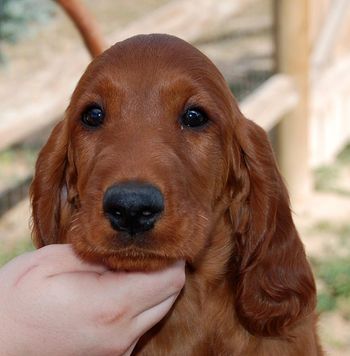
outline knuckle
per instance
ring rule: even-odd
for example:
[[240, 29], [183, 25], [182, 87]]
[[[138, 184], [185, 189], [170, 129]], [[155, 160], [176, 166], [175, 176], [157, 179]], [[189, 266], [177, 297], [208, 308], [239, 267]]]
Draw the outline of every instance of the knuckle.
[[121, 323], [127, 319], [128, 313], [128, 308], [119, 306], [118, 307], [114, 309], [110, 308], [109, 309], [100, 311], [98, 315], [95, 318], [95, 323], [99, 325], [107, 326], [114, 325]]

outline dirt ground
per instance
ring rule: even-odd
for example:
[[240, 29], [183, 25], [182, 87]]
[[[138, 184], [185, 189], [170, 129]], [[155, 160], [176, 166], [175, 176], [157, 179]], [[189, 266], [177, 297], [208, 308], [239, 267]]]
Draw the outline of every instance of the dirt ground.
[[[339, 258], [349, 255], [350, 227], [347, 231], [350, 224], [350, 163], [345, 163], [339, 167], [334, 189], [325, 188], [314, 192], [308, 199], [298, 206], [294, 207], [294, 217], [309, 256], [311, 260], [324, 260], [328, 258]], [[38, 28], [36, 36], [27, 39], [14, 46], [6, 46], [6, 54], [8, 58], [8, 64], [0, 69], [1, 82], [7, 84], [0, 87], [0, 96], [9, 91], [9, 87], [12, 85], [10, 92], [15, 91], [22, 83], [29, 82], [35, 73], [41, 72], [45, 68], [50, 71], [50, 61], [58, 55], [60, 56], [82, 46], [79, 38], [73, 26], [60, 10], [58, 16], [44, 28]], [[29, 201], [25, 200], [6, 214], [0, 221], [0, 263], [7, 260], [15, 255], [31, 248], [29, 223], [30, 219]], [[106, 35], [144, 14], [167, 2], [166, 0], [148, 0], [138, 1], [120, 0], [116, 8], [114, 1], [104, 0], [98, 1], [86, 0], [87, 4], [94, 5], [93, 10]], [[350, 355], [350, 333], [349, 310], [350, 300], [346, 305], [334, 310], [323, 312], [320, 316], [319, 326], [322, 342], [329, 355], [340, 356]], [[322, 281], [318, 279], [319, 289], [323, 288]], [[39, 104], [41, 98], [35, 98]], [[345, 227], [340, 232], [340, 227]]]

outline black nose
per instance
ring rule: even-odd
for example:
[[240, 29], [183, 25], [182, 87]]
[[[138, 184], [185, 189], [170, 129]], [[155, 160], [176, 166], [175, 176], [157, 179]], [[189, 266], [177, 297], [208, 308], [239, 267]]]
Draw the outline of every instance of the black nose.
[[114, 230], [125, 231], [132, 235], [144, 232], [153, 228], [155, 223], [158, 219], [164, 209], [164, 201], [163, 196], [159, 189], [149, 184], [146, 184], [134, 182], [127, 182], [112, 186], [105, 192], [103, 203], [104, 214], [107, 216]]

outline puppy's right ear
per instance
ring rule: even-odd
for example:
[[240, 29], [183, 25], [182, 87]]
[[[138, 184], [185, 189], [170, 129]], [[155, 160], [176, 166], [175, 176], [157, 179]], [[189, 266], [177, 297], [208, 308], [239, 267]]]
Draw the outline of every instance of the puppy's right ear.
[[62, 211], [68, 203], [68, 187], [67, 174], [72, 169], [67, 169], [69, 157], [68, 138], [68, 128], [64, 119], [54, 128], [47, 142], [39, 154], [35, 169], [34, 177], [30, 189], [30, 193], [32, 208], [32, 236], [34, 244], [37, 248], [50, 244], [62, 242], [62, 230], [65, 226], [62, 222]]

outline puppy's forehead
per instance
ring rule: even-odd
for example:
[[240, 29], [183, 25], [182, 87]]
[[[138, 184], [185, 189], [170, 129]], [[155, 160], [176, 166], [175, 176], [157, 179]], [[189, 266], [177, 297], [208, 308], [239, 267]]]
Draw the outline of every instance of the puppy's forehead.
[[167, 76], [181, 74], [198, 80], [210, 77], [213, 80], [223, 81], [222, 75], [211, 61], [202, 53], [197, 49], [188, 43], [174, 36], [161, 34], [153, 34], [151, 35], [138, 35], [117, 43], [92, 62], [87, 71], [88, 77], [107, 77], [110, 79], [124, 79], [123, 77], [130, 79], [134, 77], [138, 78], [138, 81], [161, 78], [162, 75]]
[[190, 44], [176, 37], [162, 34], [153, 34], [151, 35], [139, 35], [117, 43], [91, 62], [81, 79], [73, 94], [71, 103], [83, 106], [86, 101], [95, 102], [111, 102], [117, 101], [140, 107], [143, 98], [145, 107], [153, 100], [155, 104], [171, 94], [172, 102], [176, 103], [175, 98], [182, 102], [191, 98], [201, 98], [201, 102], [195, 104], [203, 106], [203, 103], [215, 105], [230, 116], [233, 110], [237, 110], [235, 101], [222, 75], [213, 63], [201, 52]]

